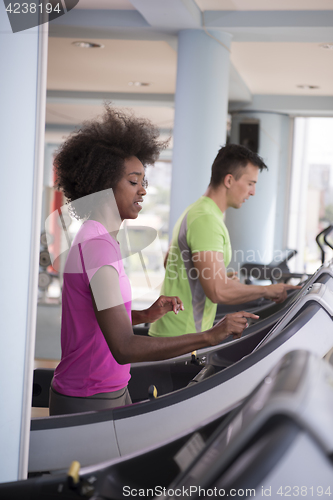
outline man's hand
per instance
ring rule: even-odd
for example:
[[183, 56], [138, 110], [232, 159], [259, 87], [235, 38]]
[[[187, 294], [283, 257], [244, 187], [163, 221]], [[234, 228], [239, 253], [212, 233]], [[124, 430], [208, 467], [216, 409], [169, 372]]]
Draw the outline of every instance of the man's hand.
[[266, 293], [265, 297], [272, 300], [277, 303], [280, 303], [287, 299], [287, 292], [288, 290], [299, 289], [303, 287], [301, 286], [297, 286], [284, 284], [280, 283], [282, 284], [277, 284], [266, 286]]
[[182, 301], [178, 297], [174, 296], [170, 297], [161, 295], [146, 311], [147, 315], [147, 322], [152, 323], [156, 321], [162, 317], [168, 312], [173, 311], [176, 315], [181, 309], [183, 312], [184, 308]]
[[210, 345], [214, 346], [220, 343], [224, 340], [229, 336], [232, 335], [234, 339], [240, 338], [244, 330], [248, 325], [247, 318], [258, 319], [260, 316], [244, 311], [240, 311], [240, 312], [229, 314], [224, 317], [212, 328], [207, 332], [210, 337]]
[[240, 281], [238, 277], [238, 273], [233, 271], [227, 271], [227, 278], [232, 280], [240, 282], [238, 281]]

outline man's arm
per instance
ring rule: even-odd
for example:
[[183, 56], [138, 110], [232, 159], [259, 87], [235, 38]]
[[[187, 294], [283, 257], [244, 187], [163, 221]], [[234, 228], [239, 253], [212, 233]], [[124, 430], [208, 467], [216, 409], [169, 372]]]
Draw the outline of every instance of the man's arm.
[[167, 262], [170, 250], [172, 243], [170, 242], [168, 249], [164, 258], [164, 267], [166, 270]]
[[223, 258], [222, 252], [206, 251], [193, 253], [192, 258], [193, 263], [198, 272], [198, 276], [201, 284], [206, 295], [213, 303], [234, 304], [238, 304], [257, 299], [262, 297], [270, 299], [276, 302], [283, 302], [287, 297], [287, 290], [296, 289], [301, 287], [291, 285], [279, 284], [266, 286], [246, 285], [240, 283], [239, 281], [228, 278]]

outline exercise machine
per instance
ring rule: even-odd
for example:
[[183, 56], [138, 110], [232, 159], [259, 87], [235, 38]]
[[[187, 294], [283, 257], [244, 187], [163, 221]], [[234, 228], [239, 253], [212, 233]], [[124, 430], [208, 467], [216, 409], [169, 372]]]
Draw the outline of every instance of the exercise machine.
[[296, 350], [288, 353], [269, 371], [240, 406], [225, 417], [221, 413], [210, 419], [167, 441], [126, 458], [112, 460], [80, 469], [80, 464], [76, 461], [68, 468], [68, 473], [48, 475], [0, 485], [0, 497], [4, 500], [33, 500], [87, 498], [98, 500], [117, 500], [125, 497], [141, 496], [171, 498], [186, 496], [190, 490], [192, 498], [205, 498], [214, 495], [214, 491], [221, 492], [220, 496], [244, 497], [246, 491], [253, 496], [297, 496], [313, 497], [331, 495], [333, 471], [333, 439], [331, 429], [333, 414], [333, 368], [329, 363], [304, 350]]
[[[323, 358], [333, 347], [333, 293], [326, 285], [319, 283], [300, 293], [292, 308], [282, 318], [271, 334], [264, 329], [226, 345], [217, 347], [206, 354], [204, 359], [198, 359], [203, 365], [200, 371], [187, 386], [161, 396], [155, 399], [147, 400], [129, 406], [95, 412], [34, 419], [31, 423], [29, 465], [29, 472], [60, 470], [66, 467], [73, 460], [79, 460], [84, 466], [112, 458], [126, 455], [172, 438], [215, 414], [227, 413], [241, 403], [277, 361], [285, 354], [295, 349], [305, 349]], [[167, 385], [170, 381], [170, 360], [162, 362], [148, 364], [153, 377], [154, 369], [165, 370]], [[171, 361], [175, 365], [184, 363], [184, 356]], [[154, 377], [149, 383], [154, 384]], [[260, 348], [256, 348], [261, 341]]]

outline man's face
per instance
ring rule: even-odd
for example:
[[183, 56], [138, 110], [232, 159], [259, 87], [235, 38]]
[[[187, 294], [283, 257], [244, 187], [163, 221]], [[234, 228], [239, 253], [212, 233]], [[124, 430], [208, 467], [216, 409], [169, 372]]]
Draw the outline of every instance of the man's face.
[[230, 174], [226, 177], [225, 182], [227, 188], [227, 201], [228, 207], [240, 208], [245, 201], [251, 196], [255, 196], [255, 190], [259, 172], [259, 168], [250, 163], [248, 163], [246, 167], [244, 167], [241, 177], [237, 180]]

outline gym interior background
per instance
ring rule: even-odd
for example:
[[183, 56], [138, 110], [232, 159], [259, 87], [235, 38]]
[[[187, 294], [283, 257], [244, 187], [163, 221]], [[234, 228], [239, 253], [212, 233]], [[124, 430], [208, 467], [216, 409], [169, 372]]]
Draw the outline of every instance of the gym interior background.
[[[162, 137], [171, 137], [170, 145], [154, 168], [147, 170], [150, 186], [138, 224], [157, 228], [162, 251], [166, 250], [172, 226], [183, 209], [202, 194], [208, 183], [211, 163], [219, 147], [227, 141], [242, 143], [258, 150], [271, 169], [260, 178], [256, 197], [248, 201], [247, 210], [234, 211], [226, 217], [234, 248], [256, 251], [256, 261], [270, 262], [276, 251], [289, 247], [299, 251], [291, 264], [292, 271], [313, 272], [321, 261], [314, 240], [316, 234], [333, 220], [333, 89], [333, 7], [330, 0], [270, 0], [255, 0], [249, 6], [246, 0], [80, 0], [75, 9], [47, 25], [16, 34], [11, 33], [3, 4], [0, 13], [0, 31], [6, 51], [0, 56], [3, 75], [1, 96], [4, 179], [0, 188], [3, 219], [3, 241], [1, 256], [3, 285], [1, 298], [4, 338], [0, 367], [2, 380], [10, 380], [1, 389], [2, 400], [8, 402], [1, 432], [2, 449], [8, 449], [8, 458], [0, 479], [6, 481], [24, 476], [28, 444], [26, 435], [30, 416], [32, 369], [35, 358], [57, 360], [60, 356], [60, 328], [61, 274], [50, 265], [44, 232], [46, 218], [66, 201], [53, 188], [52, 158], [58, 145], [85, 120], [101, 114], [104, 101], [110, 101], [116, 106], [129, 109], [137, 115], [151, 119], [160, 129]], [[145, 262], [158, 281], [163, 277], [163, 267], [154, 260], [154, 248]], [[142, 284], [141, 270], [135, 265], [129, 271], [134, 289]], [[151, 288], [139, 302], [152, 301], [159, 292]], [[73, 235], [78, 227], [73, 221], [69, 227]], [[62, 240], [52, 242], [61, 248]]]

